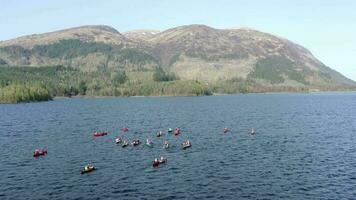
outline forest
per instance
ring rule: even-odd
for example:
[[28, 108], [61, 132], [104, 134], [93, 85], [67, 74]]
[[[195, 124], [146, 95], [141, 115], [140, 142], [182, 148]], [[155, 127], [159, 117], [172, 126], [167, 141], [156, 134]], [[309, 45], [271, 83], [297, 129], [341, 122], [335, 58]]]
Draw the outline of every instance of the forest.
[[40, 101], [45, 101], [50, 100], [55, 97], [68, 97], [80, 95], [93, 96], [186, 96], [210, 95], [212, 93], [207, 85], [195, 80], [179, 80], [174, 74], [165, 72], [162, 68], [157, 68], [152, 71], [133, 71], [127, 72], [122, 70], [108, 71], [84, 72], [73, 68], [60, 66], [36, 67], [7, 67], [0, 67], [0, 103], [7, 103], [29, 102]]

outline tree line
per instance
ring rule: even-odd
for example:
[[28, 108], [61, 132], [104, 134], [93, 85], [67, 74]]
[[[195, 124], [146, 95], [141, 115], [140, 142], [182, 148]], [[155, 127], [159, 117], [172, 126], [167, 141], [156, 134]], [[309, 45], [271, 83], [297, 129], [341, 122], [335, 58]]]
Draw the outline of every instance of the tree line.
[[[0, 67], [0, 103], [11, 103], [41, 101], [49, 100], [55, 97], [69, 97], [78, 95], [99, 96], [152, 96], [169, 95], [173, 96], [182, 95], [206, 95], [211, 93], [208, 87], [204, 84], [197, 81], [187, 81], [179, 80], [175, 74], [166, 72], [161, 68], [157, 68], [153, 71], [141, 72], [134, 76], [123, 70], [119, 67], [115, 70], [105, 70], [93, 72], [85, 72], [68, 67], [58, 66], [50, 66], [46, 67]], [[145, 75], [149, 78], [144, 79]]]

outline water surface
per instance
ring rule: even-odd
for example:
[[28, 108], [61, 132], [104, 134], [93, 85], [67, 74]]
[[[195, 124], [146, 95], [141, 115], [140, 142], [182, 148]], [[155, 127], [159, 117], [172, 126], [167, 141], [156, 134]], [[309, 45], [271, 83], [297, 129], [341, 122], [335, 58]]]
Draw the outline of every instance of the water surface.
[[[255, 94], [224, 96], [194, 97], [159, 97], [84, 99], [64, 99], [40, 103], [8, 105], [0, 105], [0, 199], [182, 199], [352, 199], [356, 198], [356, 93], [322, 93], [320, 94]], [[149, 150], [143, 146], [122, 148], [114, 143], [115, 136], [119, 135], [122, 126], [128, 126], [130, 131], [124, 134], [125, 138], [130, 140], [137, 138], [144, 140], [149, 137], [155, 141], [155, 147]], [[169, 128], [179, 127], [183, 130], [179, 138], [168, 134], [161, 138], [156, 138], [155, 133], [160, 130], [165, 131]], [[151, 168], [151, 159], [164, 154], [168, 159], [168, 163], [156, 169]], [[89, 174], [80, 175], [81, 168], [90, 161], [99, 169]], [[33, 149], [46, 147], [49, 155], [39, 158], [32, 158]], [[181, 150], [179, 144], [186, 139], [192, 140], [192, 149]], [[91, 134], [95, 131], [109, 131], [109, 136], [94, 139]], [[169, 140], [174, 146], [168, 152], [162, 148], [163, 140]], [[247, 133], [252, 126], [258, 131], [254, 137]], [[224, 126], [232, 130], [227, 134], [222, 133]]]

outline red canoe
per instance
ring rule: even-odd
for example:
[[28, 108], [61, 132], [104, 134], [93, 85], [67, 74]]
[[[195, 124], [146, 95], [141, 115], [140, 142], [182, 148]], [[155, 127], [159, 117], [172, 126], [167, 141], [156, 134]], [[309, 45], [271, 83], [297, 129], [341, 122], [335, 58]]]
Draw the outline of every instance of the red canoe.
[[125, 128], [121, 128], [121, 131], [126, 132], [129, 130], [127, 127], [123, 127]]
[[48, 152], [44, 149], [42, 149], [42, 151], [37, 150], [39, 149], [35, 149], [33, 156], [33, 157], [37, 157], [46, 155], [47, 153]]
[[176, 136], [180, 134], [180, 128], [176, 128], [174, 132], [175, 137]]
[[108, 134], [107, 132], [96, 132], [92, 135], [95, 137], [99, 137], [104, 136]]
[[153, 167], [157, 167], [161, 164], [163, 164], [167, 162], [167, 158], [162, 158], [164, 159], [156, 159], [152, 161], [152, 165]]

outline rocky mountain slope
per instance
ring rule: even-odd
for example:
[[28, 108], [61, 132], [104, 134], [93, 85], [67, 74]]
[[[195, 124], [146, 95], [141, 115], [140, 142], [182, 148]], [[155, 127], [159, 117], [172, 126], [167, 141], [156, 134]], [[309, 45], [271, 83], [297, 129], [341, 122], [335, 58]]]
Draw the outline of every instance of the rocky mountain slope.
[[159, 30], [155, 30], [141, 29], [142, 30], [137, 30], [129, 31], [122, 34], [127, 38], [131, 39], [135, 41], [146, 42], [150, 39], [154, 37], [157, 34], [161, 32]]
[[152, 71], [159, 67], [178, 76], [182, 80], [197, 80], [209, 84], [213, 84], [228, 81], [238, 84], [245, 83], [269, 87], [292, 87], [325, 88], [329, 89], [355, 87], [355, 82], [326, 66], [312, 55], [310, 51], [286, 39], [251, 29], [216, 29], [203, 25], [189, 25], [174, 28], [160, 32], [153, 30], [141, 30], [128, 32], [121, 34], [113, 28], [106, 26], [85, 26], [48, 33], [27, 36], [0, 42], [0, 65], [17, 66], [37, 66], [60, 65], [73, 67], [85, 71], [107, 70], [112, 71], [122, 70], [129, 71]]

